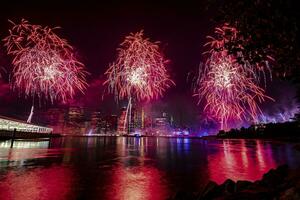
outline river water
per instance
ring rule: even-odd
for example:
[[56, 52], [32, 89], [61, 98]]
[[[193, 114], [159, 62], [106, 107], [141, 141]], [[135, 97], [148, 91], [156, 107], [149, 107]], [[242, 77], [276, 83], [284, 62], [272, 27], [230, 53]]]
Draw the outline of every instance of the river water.
[[0, 142], [0, 199], [23, 200], [36, 200], [103, 199], [124, 199], [128, 200], [143, 199], [165, 199], [179, 190], [192, 191], [198, 191], [210, 180], [221, 183], [228, 178], [235, 180], [259, 180], [265, 172], [282, 164], [287, 164], [293, 168], [300, 167], [300, 152], [296, 151], [291, 144], [280, 142], [256, 140], [212, 140], [169, 138], [160, 138], [148, 137], [144, 138], [124, 137], [64, 137], [52, 139], [48, 141], [15, 141], [11, 149], [9, 140]]

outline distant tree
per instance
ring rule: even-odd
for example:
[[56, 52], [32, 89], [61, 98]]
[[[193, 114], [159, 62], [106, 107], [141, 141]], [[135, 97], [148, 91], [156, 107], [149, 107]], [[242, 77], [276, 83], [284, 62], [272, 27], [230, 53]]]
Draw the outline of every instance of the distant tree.
[[[298, 9], [296, 0], [222, 0], [207, 0], [211, 3], [209, 8], [213, 8], [217, 7], [217, 11], [214, 20], [217, 24], [228, 23], [238, 29], [241, 40], [233, 41], [229, 41], [227, 46], [230, 51], [228, 52], [236, 55], [237, 51], [242, 51], [244, 56], [249, 62], [256, 63], [265, 60], [267, 55], [270, 55], [275, 58], [275, 62], [273, 66], [273, 72], [280, 77], [289, 78], [296, 78], [299, 82], [299, 76], [295, 77], [295, 73], [299, 75], [300, 61], [299, 34], [297, 16], [299, 19]], [[239, 49], [240, 45], [242, 45], [244, 49]]]
[[[240, 40], [233, 41], [229, 41], [227, 45], [230, 54], [237, 55], [238, 52], [242, 52], [243, 56], [252, 64], [263, 62], [270, 54], [274, 59], [274, 63], [272, 63], [272, 70], [273, 74], [280, 78], [292, 80], [298, 87], [298, 99], [300, 102], [300, 36], [299, 31], [300, 15], [298, 6], [299, 2], [295, 0], [213, 0], [208, 0], [209, 4], [208, 9], [217, 9], [214, 20], [217, 24], [221, 24], [228, 23], [236, 28], [237, 28]], [[296, 117], [300, 122], [300, 113]]]

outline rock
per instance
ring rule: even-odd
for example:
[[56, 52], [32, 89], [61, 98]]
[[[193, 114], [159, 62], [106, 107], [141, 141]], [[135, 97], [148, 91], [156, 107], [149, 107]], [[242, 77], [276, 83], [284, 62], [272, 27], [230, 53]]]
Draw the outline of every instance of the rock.
[[300, 195], [299, 191], [296, 190], [296, 188], [289, 188], [280, 195], [279, 200], [298, 200], [300, 199]]
[[252, 182], [248, 181], [237, 181], [235, 190], [236, 192], [240, 192], [246, 189], [252, 184], [254, 184]]
[[210, 181], [205, 187], [201, 193], [199, 195], [197, 199], [213, 199], [215, 197], [219, 196], [221, 192], [220, 186], [218, 186], [218, 184], [212, 181]]
[[269, 193], [265, 191], [264, 192], [262, 191], [246, 190], [242, 192], [238, 192], [231, 195], [226, 198], [226, 200], [258, 200], [264, 200], [273, 199], [273, 196]]
[[288, 165], [280, 165], [275, 171], [279, 174], [284, 177], [288, 174], [288, 169], [289, 171]]
[[285, 199], [292, 200], [300, 199], [300, 170], [289, 170], [287, 165], [282, 165], [276, 169], [272, 169], [268, 172], [264, 174], [262, 179], [254, 182], [244, 181], [239, 181], [235, 182], [229, 179], [226, 180], [223, 184], [219, 185], [212, 181], [207, 184], [202, 191], [197, 195], [190, 193], [182, 192], [178, 192], [175, 197], [170, 199], [179, 200], [191, 200], [195, 199], [200, 200], [208, 200], [212, 199], [219, 200], [255, 200], [259, 199], [270, 200], [276, 199], [285, 200]]
[[286, 189], [293, 187], [291, 186], [296, 186], [296, 188], [300, 190], [300, 170], [298, 169], [294, 170], [296, 169], [292, 170], [289, 170], [289, 174], [287, 178], [286, 183], [287, 187], [283, 188]]
[[175, 200], [195, 200], [196, 198], [196, 196], [192, 193], [181, 191], [179, 192], [177, 192], [176, 195], [172, 198], [170, 199]]
[[231, 194], [235, 192], [235, 188], [236, 186], [235, 182], [230, 179], [228, 179], [221, 185], [220, 185], [222, 192], [226, 194]]
[[288, 169], [287, 165], [281, 165], [283, 166], [279, 166], [276, 170], [272, 169], [270, 171], [263, 175], [263, 179], [261, 180], [261, 184], [265, 186], [270, 188], [275, 189], [284, 182], [284, 180], [287, 176], [288, 173]]

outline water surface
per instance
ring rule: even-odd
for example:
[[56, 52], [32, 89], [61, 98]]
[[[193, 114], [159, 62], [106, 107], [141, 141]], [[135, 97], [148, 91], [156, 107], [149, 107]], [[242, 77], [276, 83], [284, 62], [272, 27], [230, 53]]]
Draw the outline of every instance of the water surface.
[[294, 168], [300, 166], [300, 153], [294, 150], [293, 144], [258, 140], [211, 140], [164, 138], [88, 137], [65, 137], [42, 141], [16, 141], [11, 149], [9, 140], [0, 142], [0, 199], [24, 200], [73, 199], [147, 199], [165, 199], [179, 190], [198, 191], [210, 180], [221, 183], [228, 178], [235, 180], [255, 180], [260, 179], [262, 175], [270, 169], [284, 163]]

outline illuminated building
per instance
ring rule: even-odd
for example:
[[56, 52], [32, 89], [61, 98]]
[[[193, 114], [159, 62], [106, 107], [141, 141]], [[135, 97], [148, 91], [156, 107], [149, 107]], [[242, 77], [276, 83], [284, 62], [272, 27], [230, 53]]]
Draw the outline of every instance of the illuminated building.
[[71, 122], [81, 122], [83, 118], [84, 114], [84, 109], [82, 107], [78, 107], [74, 106], [75, 107], [70, 107], [68, 113], [68, 121]]
[[118, 126], [118, 119], [117, 115], [109, 115], [111, 116], [107, 116], [105, 117], [106, 125], [107, 130], [114, 131], [116, 131]]
[[86, 129], [85, 131], [87, 125], [84, 122], [84, 108], [76, 106], [71, 106], [68, 111], [67, 113], [66, 120], [67, 118], [66, 128], [64, 132], [66, 134], [81, 134], [85, 133]]
[[140, 129], [144, 129], [145, 127], [145, 113], [143, 107], [138, 107], [132, 111], [134, 112], [133, 116], [134, 116], [133, 118], [134, 128]]
[[24, 132], [31, 132], [46, 133], [50, 133], [54, 130], [51, 128], [50, 128], [33, 124], [23, 121], [6, 117], [2, 116], [0, 116], [0, 130], [9, 131], [14, 131], [15, 128], [17, 130], [15, 131]]
[[64, 132], [65, 122], [65, 114], [66, 114], [64, 109], [56, 108], [50, 108], [52, 109], [48, 109], [46, 112], [42, 113], [41, 114], [40, 118], [45, 118], [45, 121], [48, 126], [52, 128], [55, 133], [62, 133]]
[[101, 124], [102, 120], [101, 113], [97, 111], [96, 111], [92, 113], [91, 118], [91, 127], [94, 131], [94, 133], [98, 133], [100, 132], [102, 127], [102, 122]]
[[167, 113], [163, 112], [165, 113], [162, 113], [162, 116], [158, 117], [155, 118], [155, 126], [158, 127], [166, 127], [170, 125], [170, 121], [168, 117], [167, 118]]
[[121, 134], [125, 134], [126, 132], [125, 122], [126, 114], [126, 108], [122, 108], [120, 112], [119, 118], [118, 119], [117, 128], [117, 132]]

